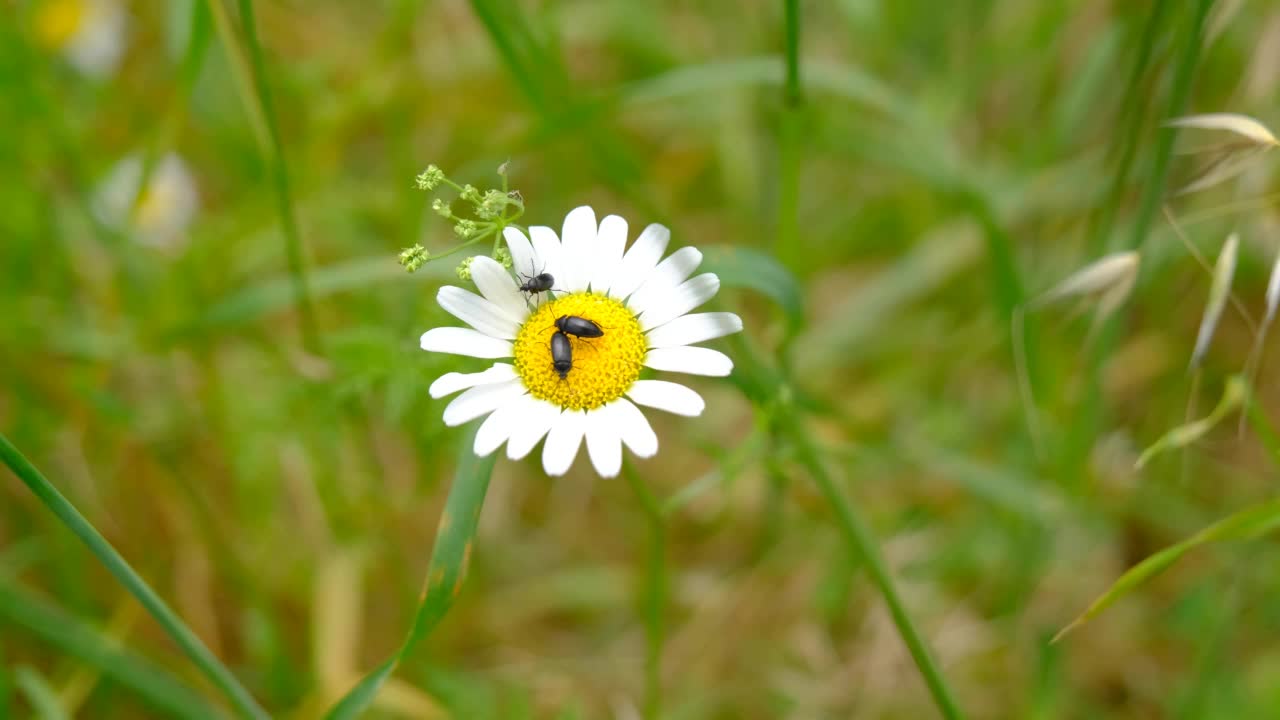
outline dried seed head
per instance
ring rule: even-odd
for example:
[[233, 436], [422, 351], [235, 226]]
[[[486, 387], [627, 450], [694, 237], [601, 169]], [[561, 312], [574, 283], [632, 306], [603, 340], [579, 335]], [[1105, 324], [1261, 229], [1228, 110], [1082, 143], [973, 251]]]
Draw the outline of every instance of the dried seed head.
[[1224, 308], [1230, 296], [1230, 292], [1237, 260], [1239, 239], [1234, 232], [1227, 239], [1215, 263], [1212, 282], [1207, 302], [1199, 328], [1189, 368], [1193, 370], [1199, 366], [1209, 346]]
[[1101, 294], [1101, 305], [1114, 309], [1126, 299], [1135, 281], [1140, 259], [1139, 253], [1135, 251], [1126, 251], [1105, 256], [1084, 267], [1033, 300], [1030, 304], [1031, 309], [1042, 307], [1067, 298]]
[[1259, 146], [1276, 147], [1280, 142], [1263, 123], [1245, 115], [1232, 113], [1211, 113], [1182, 117], [1169, 121], [1165, 126], [1172, 127], [1224, 131], [1233, 133]]

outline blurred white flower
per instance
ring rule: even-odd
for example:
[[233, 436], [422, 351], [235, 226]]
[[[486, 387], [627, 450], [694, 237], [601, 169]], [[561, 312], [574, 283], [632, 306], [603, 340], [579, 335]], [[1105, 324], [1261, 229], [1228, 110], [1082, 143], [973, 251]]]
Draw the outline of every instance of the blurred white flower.
[[143, 179], [144, 165], [142, 155], [130, 155], [118, 163], [101, 183], [94, 199], [94, 213], [105, 224], [120, 231], [129, 233], [145, 244], [157, 247], [174, 247], [180, 243], [199, 206], [199, 200], [194, 179], [178, 154], [170, 152], [158, 159], [144, 188], [140, 188]]
[[[550, 227], [529, 227], [529, 235], [509, 226], [504, 232], [514, 269], [522, 275], [523, 287], [494, 259], [478, 255], [469, 266], [480, 295], [454, 286], [442, 287], [437, 296], [441, 307], [472, 327], [432, 328], [421, 337], [422, 349], [485, 358], [515, 358], [478, 373], [449, 373], [434, 381], [429, 393], [438, 398], [465, 390], [444, 409], [444, 422], [453, 427], [484, 416], [473, 446], [478, 455], [488, 455], [505, 443], [510, 459], [525, 458], [545, 435], [542, 462], [548, 475], [562, 475], [570, 468], [584, 442], [592, 464], [599, 475], [612, 478], [621, 470], [623, 444], [639, 457], [651, 457], [658, 449], [657, 436], [636, 404], [687, 416], [701, 415], [705, 402], [692, 388], [662, 380], [639, 379], [642, 368], [707, 376], [727, 376], [733, 368], [729, 356], [696, 344], [742, 330], [740, 317], [728, 312], [689, 313], [716, 295], [720, 279], [711, 273], [692, 276], [703, 256], [694, 247], [683, 247], [662, 260], [671, 232], [656, 223], [645, 228], [626, 252], [627, 222], [614, 214], [597, 223], [593, 209], [583, 206], [567, 214], [560, 238]], [[533, 288], [550, 297], [521, 295]]]
[[123, 3], [118, 0], [44, 0], [37, 9], [34, 20], [36, 34], [40, 42], [50, 50], [61, 52], [76, 69], [90, 77], [104, 77], [112, 74], [118, 65], [126, 45], [128, 17]]

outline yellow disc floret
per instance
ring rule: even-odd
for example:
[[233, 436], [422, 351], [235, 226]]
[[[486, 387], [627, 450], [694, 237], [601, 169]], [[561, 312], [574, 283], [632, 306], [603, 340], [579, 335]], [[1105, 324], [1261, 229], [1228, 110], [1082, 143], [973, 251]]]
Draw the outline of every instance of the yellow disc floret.
[[[533, 396], [569, 409], [595, 409], [621, 396], [638, 378], [645, 356], [647, 343], [636, 317], [624, 304], [607, 296], [584, 292], [562, 297], [545, 303], [530, 315], [520, 330], [514, 342], [514, 365], [524, 384]], [[563, 380], [554, 368], [550, 346], [552, 336], [557, 332], [555, 321], [562, 316], [576, 316], [592, 321], [602, 329], [603, 335], [597, 338], [569, 337], [572, 353], [572, 367]]]

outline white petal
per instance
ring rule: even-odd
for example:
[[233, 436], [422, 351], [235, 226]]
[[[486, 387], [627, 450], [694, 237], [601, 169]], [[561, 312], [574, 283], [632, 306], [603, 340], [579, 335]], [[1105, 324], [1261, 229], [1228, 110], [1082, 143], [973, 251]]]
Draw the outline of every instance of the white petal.
[[686, 313], [711, 299], [718, 291], [720, 284], [719, 277], [711, 273], [705, 273], [686, 281], [670, 292], [662, 295], [654, 301], [640, 318], [642, 329], [646, 331], [660, 326]]
[[732, 360], [721, 352], [707, 348], [686, 346], [652, 349], [646, 354], [645, 365], [653, 369], [699, 375], [714, 376], [728, 376], [733, 368]]
[[470, 328], [441, 327], [431, 329], [421, 336], [420, 345], [423, 350], [463, 355], [481, 358], [506, 358], [513, 357], [513, 347], [511, 342], [488, 336]]
[[565, 290], [565, 271], [563, 265], [561, 244], [555, 233], [551, 228], [542, 226], [530, 226], [529, 231], [534, 253], [534, 261], [540, 272], [550, 273], [553, 277], [555, 282], [553, 289], [558, 292]]
[[517, 228], [508, 226], [504, 230], [503, 235], [512, 257], [512, 265], [515, 272], [521, 275], [533, 277], [541, 272], [536, 262], [534, 252], [529, 240], [522, 231]]
[[429, 389], [429, 393], [432, 398], [440, 398], [471, 387], [510, 380], [517, 377], [514, 367], [510, 364], [496, 363], [491, 368], [481, 372], [464, 374], [456, 372], [446, 373], [433, 382]]
[[647, 336], [649, 348], [659, 348], [690, 345], [742, 331], [743, 327], [741, 319], [735, 313], [721, 312], [714, 312], [683, 315], [649, 332]]
[[476, 386], [469, 389], [451, 401], [443, 413], [443, 422], [450, 427], [460, 425], [487, 414], [508, 403], [513, 401], [526, 392], [522, 383], [516, 379], [506, 382]]
[[576, 410], [566, 410], [552, 423], [543, 451], [543, 466], [546, 473], [551, 476], [559, 476], [565, 474], [571, 466], [576, 456], [587, 426], [586, 413]]
[[669, 297], [672, 291], [685, 282], [702, 261], [702, 253], [693, 247], [685, 247], [678, 250], [658, 264], [645, 281], [627, 301], [628, 306], [639, 315], [652, 305], [660, 302], [664, 297]]
[[507, 318], [519, 324], [528, 316], [528, 306], [511, 275], [497, 261], [485, 256], [476, 256], [472, 262], [471, 267], [472, 280], [485, 298], [489, 301]]
[[619, 266], [611, 283], [609, 291], [610, 296], [619, 299], [624, 299], [637, 289], [657, 264], [666, 248], [670, 238], [670, 232], [666, 227], [659, 224], [651, 224], [645, 228], [627, 252]]
[[479, 456], [483, 457], [492, 453], [505, 442], [509, 439], [512, 433], [522, 420], [520, 412], [523, 405], [518, 399], [501, 406], [488, 416], [477, 431], [473, 446], [474, 452]]
[[621, 470], [622, 456], [620, 434], [608, 405], [588, 413], [585, 437], [589, 459], [599, 475], [605, 478], [616, 477]]
[[657, 437], [649, 423], [641, 411], [626, 398], [620, 398], [609, 405], [615, 422], [620, 434], [622, 441], [637, 457], [646, 458], [654, 456], [658, 449], [658, 442]]
[[682, 385], [670, 382], [657, 380], [637, 380], [627, 392], [627, 396], [636, 403], [673, 413], [692, 417], [700, 415], [705, 408], [705, 402], [696, 392]]
[[566, 276], [560, 287], [572, 292], [578, 292], [586, 289], [591, 279], [591, 270], [594, 266], [594, 254], [598, 227], [593, 209], [588, 206], [581, 206], [571, 211], [565, 218], [561, 234], [562, 248], [562, 271]]
[[560, 408], [546, 401], [535, 398], [526, 394], [515, 403], [523, 420], [512, 432], [507, 447], [507, 454], [510, 459], [517, 460], [524, 458], [545, 435], [561, 413]]
[[505, 315], [491, 302], [475, 294], [461, 288], [452, 286], [442, 286], [437, 293], [437, 300], [441, 307], [459, 319], [481, 332], [492, 337], [508, 340], [514, 339], [519, 328], [518, 323]]
[[591, 289], [598, 293], [607, 293], [617, 268], [622, 259], [627, 236], [628, 225], [625, 219], [616, 215], [610, 215], [601, 220], [597, 235], [595, 254], [595, 265], [591, 282]]

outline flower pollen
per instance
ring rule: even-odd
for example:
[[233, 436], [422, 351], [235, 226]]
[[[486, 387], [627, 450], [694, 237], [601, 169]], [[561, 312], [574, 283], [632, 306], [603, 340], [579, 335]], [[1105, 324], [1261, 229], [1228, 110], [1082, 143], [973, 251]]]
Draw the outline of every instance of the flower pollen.
[[[561, 297], [545, 303], [529, 315], [514, 341], [514, 364], [523, 383], [533, 396], [568, 409], [595, 409], [622, 396], [638, 378], [645, 358], [647, 343], [636, 317], [624, 304], [608, 296], [587, 292], [582, 292]], [[603, 331], [603, 337], [587, 339], [570, 336], [573, 366], [563, 381], [554, 369], [550, 347], [551, 337], [556, 333], [555, 320], [565, 315], [581, 317], [596, 323]]]

